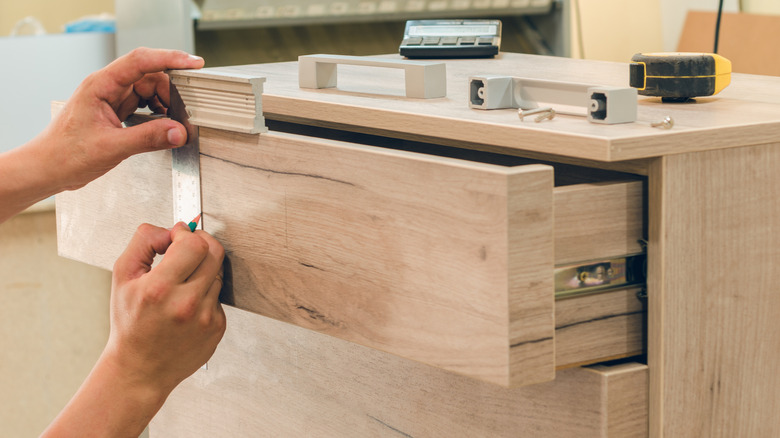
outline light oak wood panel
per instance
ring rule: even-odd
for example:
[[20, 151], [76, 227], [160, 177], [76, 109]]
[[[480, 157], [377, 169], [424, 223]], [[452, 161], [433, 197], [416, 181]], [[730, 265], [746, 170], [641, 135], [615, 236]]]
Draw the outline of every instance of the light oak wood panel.
[[170, 150], [136, 155], [126, 160], [102, 177], [91, 182], [79, 190], [62, 192], [55, 197], [57, 218], [57, 235], [58, 251], [60, 255], [112, 271], [114, 262], [126, 247], [137, 227], [144, 222], [163, 227], [171, 227], [173, 223], [173, 209], [171, 163]]
[[[467, 144], [487, 144], [497, 147], [597, 161], [615, 161], [772, 142], [780, 133], [780, 78], [733, 74], [731, 85], [718, 95], [698, 99], [693, 103], [676, 105], [662, 104], [659, 98], [643, 97], [639, 99], [638, 122], [628, 124], [604, 125], [588, 123], [582, 117], [560, 116], [545, 123], [520, 122], [514, 109], [485, 111], [468, 108], [468, 77], [489, 74], [628, 87], [628, 64], [503, 53], [494, 59], [478, 60], [447, 60], [447, 98], [425, 100], [404, 98], [402, 88], [392, 88], [400, 80], [394, 73], [380, 70], [367, 75], [365, 69], [339, 68], [344, 86], [338, 89], [314, 90], [299, 89], [297, 81], [297, 62], [216, 68], [228, 72], [259, 74], [267, 77], [264, 104], [267, 118], [337, 126], [357, 130], [368, 129], [406, 137], [415, 136], [453, 140]], [[670, 115], [676, 123], [672, 130], [660, 130], [649, 126], [650, 122], [660, 120]]]
[[644, 331], [647, 311], [645, 302], [636, 295], [643, 289], [634, 287], [596, 294], [558, 300], [555, 305], [556, 327], [555, 335], [556, 349], [556, 362], [560, 368], [593, 363], [611, 359], [643, 355], [645, 350], [646, 336]]
[[231, 304], [288, 322], [502, 385], [521, 385], [554, 378], [553, 332], [552, 254], [552, 167], [534, 165], [511, 168], [335, 142], [279, 133], [257, 136], [237, 134], [200, 128], [203, 209], [207, 216], [203, 226], [224, 243], [231, 260], [234, 293], [227, 299]]
[[562, 265], [601, 258], [616, 257], [644, 252], [640, 240], [644, 239], [645, 207], [644, 185], [642, 181], [619, 183], [614, 182], [579, 184], [555, 188], [555, 264]]
[[227, 308], [227, 333], [205, 370], [199, 370], [173, 392], [150, 426], [151, 437], [280, 436], [360, 437], [475, 437], [616, 437], [623, 438], [647, 436], [646, 421], [647, 369], [645, 365], [629, 364], [595, 368], [575, 368], [559, 372], [555, 381], [522, 388], [509, 389], [481, 382], [233, 308]]
[[667, 437], [775, 437], [780, 431], [780, 375], [776, 370], [780, 361], [780, 318], [776, 315], [780, 305], [777, 278], [780, 256], [780, 144], [663, 157], [652, 164], [650, 176], [650, 235], [648, 280], [649, 312], [649, 356], [651, 375], [651, 435]]
[[636, 390], [637, 383], [643, 387], [647, 387], [648, 381], [646, 374], [640, 382], [638, 373], [644, 365], [636, 364], [627, 364], [620, 366], [596, 365], [589, 369], [601, 373], [604, 379], [608, 381], [606, 392], [606, 432], [605, 437], [646, 437], [648, 433], [648, 396], [646, 392]]

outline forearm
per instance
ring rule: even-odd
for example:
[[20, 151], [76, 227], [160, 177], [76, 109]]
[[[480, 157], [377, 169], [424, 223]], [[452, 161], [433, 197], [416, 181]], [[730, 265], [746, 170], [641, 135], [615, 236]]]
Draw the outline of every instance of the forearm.
[[0, 154], [0, 223], [39, 201], [45, 199], [61, 190], [60, 186], [57, 182], [56, 157], [49, 156], [50, 154], [41, 144], [41, 138], [37, 137], [24, 145], [4, 153]]
[[40, 437], [138, 437], [161, 407], [170, 391], [156, 387], [150, 382], [136, 379], [127, 373], [112, 359], [110, 354], [104, 352], [93, 370], [69, 403]]

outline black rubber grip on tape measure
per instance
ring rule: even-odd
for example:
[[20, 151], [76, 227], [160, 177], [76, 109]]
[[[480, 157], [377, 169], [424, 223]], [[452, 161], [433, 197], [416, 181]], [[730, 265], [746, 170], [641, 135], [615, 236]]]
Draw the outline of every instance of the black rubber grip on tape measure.
[[630, 86], [637, 88], [640, 95], [656, 96], [666, 98], [687, 98], [699, 96], [708, 96], [715, 93], [715, 81], [716, 67], [714, 57], [698, 54], [691, 55], [659, 56], [637, 54], [632, 57], [633, 62], [630, 66]]
[[715, 93], [715, 77], [685, 78], [654, 78], [650, 77], [646, 79], [645, 88], [637, 91], [641, 95], [645, 95], [672, 98], [687, 98], [701, 96], [709, 96]]
[[667, 57], [638, 54], [631, 58], [633, 62], [641, 62], [645, 63], [645, 76], [658, 77], [701, 76], [714, 76], [716, 73], [716, 67], [714, 57], [703, 54], [677, 55]]
[[645, 87], [645, 64], [641, 63], [632, 63], [629, 67], [629, 84], [631, 87], [641, 89]]

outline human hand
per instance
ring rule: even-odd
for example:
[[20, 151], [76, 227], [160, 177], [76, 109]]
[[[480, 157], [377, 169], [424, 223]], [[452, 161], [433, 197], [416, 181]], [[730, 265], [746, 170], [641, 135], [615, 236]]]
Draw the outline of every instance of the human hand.
[[[218, 299], [222, 283], [221, 275], [224, 252], [223, 246], [205, 231], [191, 232], [185, 224], [179, 223], [171, 231], [146, 224], [140, 226], [124, 253], [117, 260], [114, 267], [111, 302], [111, 329], [108, 344], [101, 360], [109, 360], [128, 379], [135, 385], [159, 392], [165, 396], [184, 379], [193, 373], [211, 357], [225, 330], [225, 315]], [[156, 254], [165, 254], [161, 262], [152, 269], [152, 263]]]
[[169, 78], [163, 71], [170, 69], [203, 68], [204, 59], [179, 51], [139, 48], [116, 60], [106, 67], [88, 76], [72, 95], [61, 112], [37, 139], [45, 151], [41, 156], [49, 166], [52, 183], [62, 190], [76, 189], [102, 175], [131, 155], [143, 152], [177, 147], [186, 144], [187, 130], [178, 122], [168, 119], [161, 119], [122, 129], [122, 122], [138, 109], [148, 106], [154, 113], [165, 114], [169, 105]]
[[[222, 284], [221, 275], [224, 249], [213, 237], [202, 231], [191, 232], [185, 224], [179, 222], [171, 231], [146, 224], [139, 227], [127, 248], [115, 263], [111, 299], [111, 329], [107, 345], [92, 371], [69, 403], [43, 433], [42, 437], [75, 437], [138, 436], [160, 408], [174, 387], [204, 364], [213, 353], [225, 330], [225, 316], [218, 297]], [[163, 259], [156, 267], [151, 268], [155, 255], [165, 253]]]

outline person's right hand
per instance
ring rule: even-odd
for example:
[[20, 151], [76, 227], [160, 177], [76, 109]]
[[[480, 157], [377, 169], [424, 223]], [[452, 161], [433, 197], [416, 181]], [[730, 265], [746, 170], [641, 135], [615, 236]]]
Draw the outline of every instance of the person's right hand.
[[[225, 330], [225, 316], [218, 299], [222, 283], [221, 275], [224, 249], [213, 237], [202, 231], [191, 232], [185, 224], [179, 223], [171, 230], [145, 224], [140, 226], [125, 251], [115, 263], [111, 299], [111, 327], [108, 343], [97, 363], [77, 393], [44, 433], [43, 437], [74, 437], [138, 436], [161, 407], [174, 387], [204, 364], [212, 355]], [[153, 268], [152, 264], [156, 254], [165, 254], [162, 261]]]
[[[177, 223], [171, 231], [146, 224], [140, 226], [125, 251], [116, 262], [114, 268], [111, 302], [111, 329], [106, 352], [125, 373], [136, 382], [167, 393], [206, 362], [212, 355], [225, 330], [226, 324], [224, 312], [218, 299], [222, 284], [222, 266], [224, 250], [221, 244], [205, 231], [191, 232], [185, 224]], [[152, 269], [155, 254], [165, 254], [161, 262]]]

